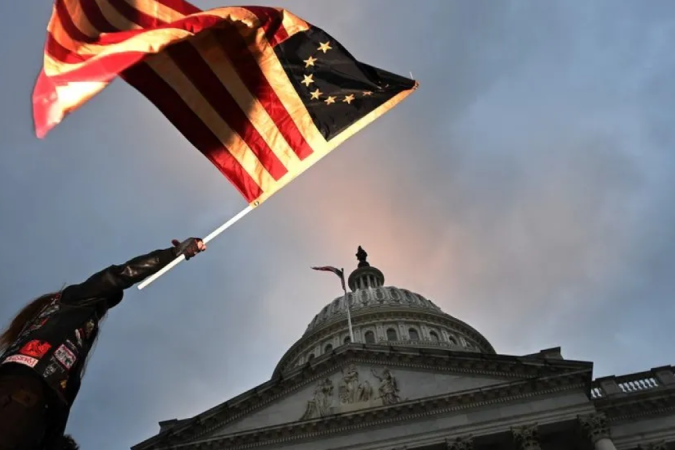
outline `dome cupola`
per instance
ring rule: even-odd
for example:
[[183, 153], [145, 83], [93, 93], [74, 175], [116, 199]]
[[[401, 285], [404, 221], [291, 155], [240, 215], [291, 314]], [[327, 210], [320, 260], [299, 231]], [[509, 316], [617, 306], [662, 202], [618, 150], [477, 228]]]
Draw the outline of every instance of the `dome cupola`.
[[352, 291], [356, 291], [360, 289], [377, 288], [384, 286], [384, 275], [380, 270], [370, 265], [367, 261], [367, 257], [368, 255], [360, 245], [356, 254], [358, 262], [358, 267], [350, 275], [348, 279], [348, 286]]

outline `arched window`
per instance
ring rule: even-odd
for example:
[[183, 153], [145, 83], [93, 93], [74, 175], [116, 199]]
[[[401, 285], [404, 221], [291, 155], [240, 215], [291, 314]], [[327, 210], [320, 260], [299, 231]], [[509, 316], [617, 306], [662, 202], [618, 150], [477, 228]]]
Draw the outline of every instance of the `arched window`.
[[411, 327], [408, 331], [410, 340], [415, 340], [413, 341], [419, 340], [419, 335], [416, 329], [412, 328]]
[[397, 334], [395, 329], [391, 328], [390, 328], [386, 330], [387, 336], [387, 340], [390, 341], [396, 341], [397, 339]]
[[330, 353], [328, 352], [332, 351], [333, 347], [330, 343], [328, 344], [324, 347], [324, 353]]
[[348, 344], [352, 341], [351, 340], [350, 336], [346, 336], [343, 341], [343, 344]]
[[315, 358], [315, 356], [312, 352], [310, 355], [309, 353], [308, 360], [309, 361], [310, 361]]
[[368, 343], [375, 343], [375, 336], [373, 332], [371, 331], [367, 331], [365, 334], [365, 342]]
[[452, 336], [449, 336], [448, 338], [449, 342], [453, 345], [458, 345], [458, 342], [456, 338]]
[[433, 331], [432, 330], [429, 334], [431, 340], [435, 342], [437, 342], [439, 341], [439, 337], [437, 333]]

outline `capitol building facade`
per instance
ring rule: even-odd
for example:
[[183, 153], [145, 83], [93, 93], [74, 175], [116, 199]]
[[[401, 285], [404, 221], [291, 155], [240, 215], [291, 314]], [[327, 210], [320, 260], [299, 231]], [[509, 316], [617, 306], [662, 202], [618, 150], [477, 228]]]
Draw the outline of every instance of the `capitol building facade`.
[[[350, 293], [329, 303], [314, 318], [301, 338], [284, 354], [269, 381], [192, 418], [162, 421], [158, 434], [134, 446], [132, 450], [275, 450], [633, 450], [675, 450], [675, 367], [665, 366], [638, 373], [593, 379], [593, 362], [563, 359], [560, 348], [546, 349], [534, 354], [519, 356], [498, 354], [488, 340], [469, 325], [449, 315], [425, 297], [405, 289], [385, 285], [383, 272], [367, 263], [365, 252], [359, 251], [359, 266], [348, 278]], [[353, 342], [348, 325], [348, 310], [351, 318]]]

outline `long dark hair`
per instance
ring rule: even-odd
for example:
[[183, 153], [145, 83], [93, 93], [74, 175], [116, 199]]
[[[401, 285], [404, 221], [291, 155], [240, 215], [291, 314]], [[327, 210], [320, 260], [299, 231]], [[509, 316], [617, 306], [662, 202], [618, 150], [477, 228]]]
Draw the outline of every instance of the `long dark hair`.
[[2, 352], [14, 343], [30, 320], [32, 319], [59, 294], [55, 292], [40, 296], [29, 303], [17, 314], [0, 336], [0, 352]]

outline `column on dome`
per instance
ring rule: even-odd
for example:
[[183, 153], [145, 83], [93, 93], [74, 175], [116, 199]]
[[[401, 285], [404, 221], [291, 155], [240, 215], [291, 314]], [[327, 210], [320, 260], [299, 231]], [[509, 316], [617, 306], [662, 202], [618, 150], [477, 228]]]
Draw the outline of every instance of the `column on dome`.
[[365, 340], [362, 335], [362, 328], [360, 327], [354, 327], [353, 330], [355, 342], [360, 343], [365, 343]]
[[404, 341], [409, 340], [408, 331], [404, 322], [398, 322], [398, 333], [399, 339], [400, 341]]
[[384, 328], [382, 324], [377, 322], [376, 327], [376, 343], [380, 343], [382, 341], [386, 341], [386, 336]]
[[449, 335], [448, 331], [444, 328], [441, 328], [440, 330], [442, 342], [450, 342]]
[[578, 416], [578, 422], [587, 439], [593, 444], [595, 450], [617, 450], [611, 438], [610, 430], [607, 419], [605, 414], [601, 413], [591, 413], [593, 414], [582, 415]]
[[472, 434], [465, 436], [459, 437], [455, 439], [446, 439], [446, 450], [474, 450], [474, 443]]
[[541, 450], [539, 439], [538, 426], [536, 423], [534, 424], [517, 427], [513, 427], [511, 430], [514, 443], [517, 450]]

